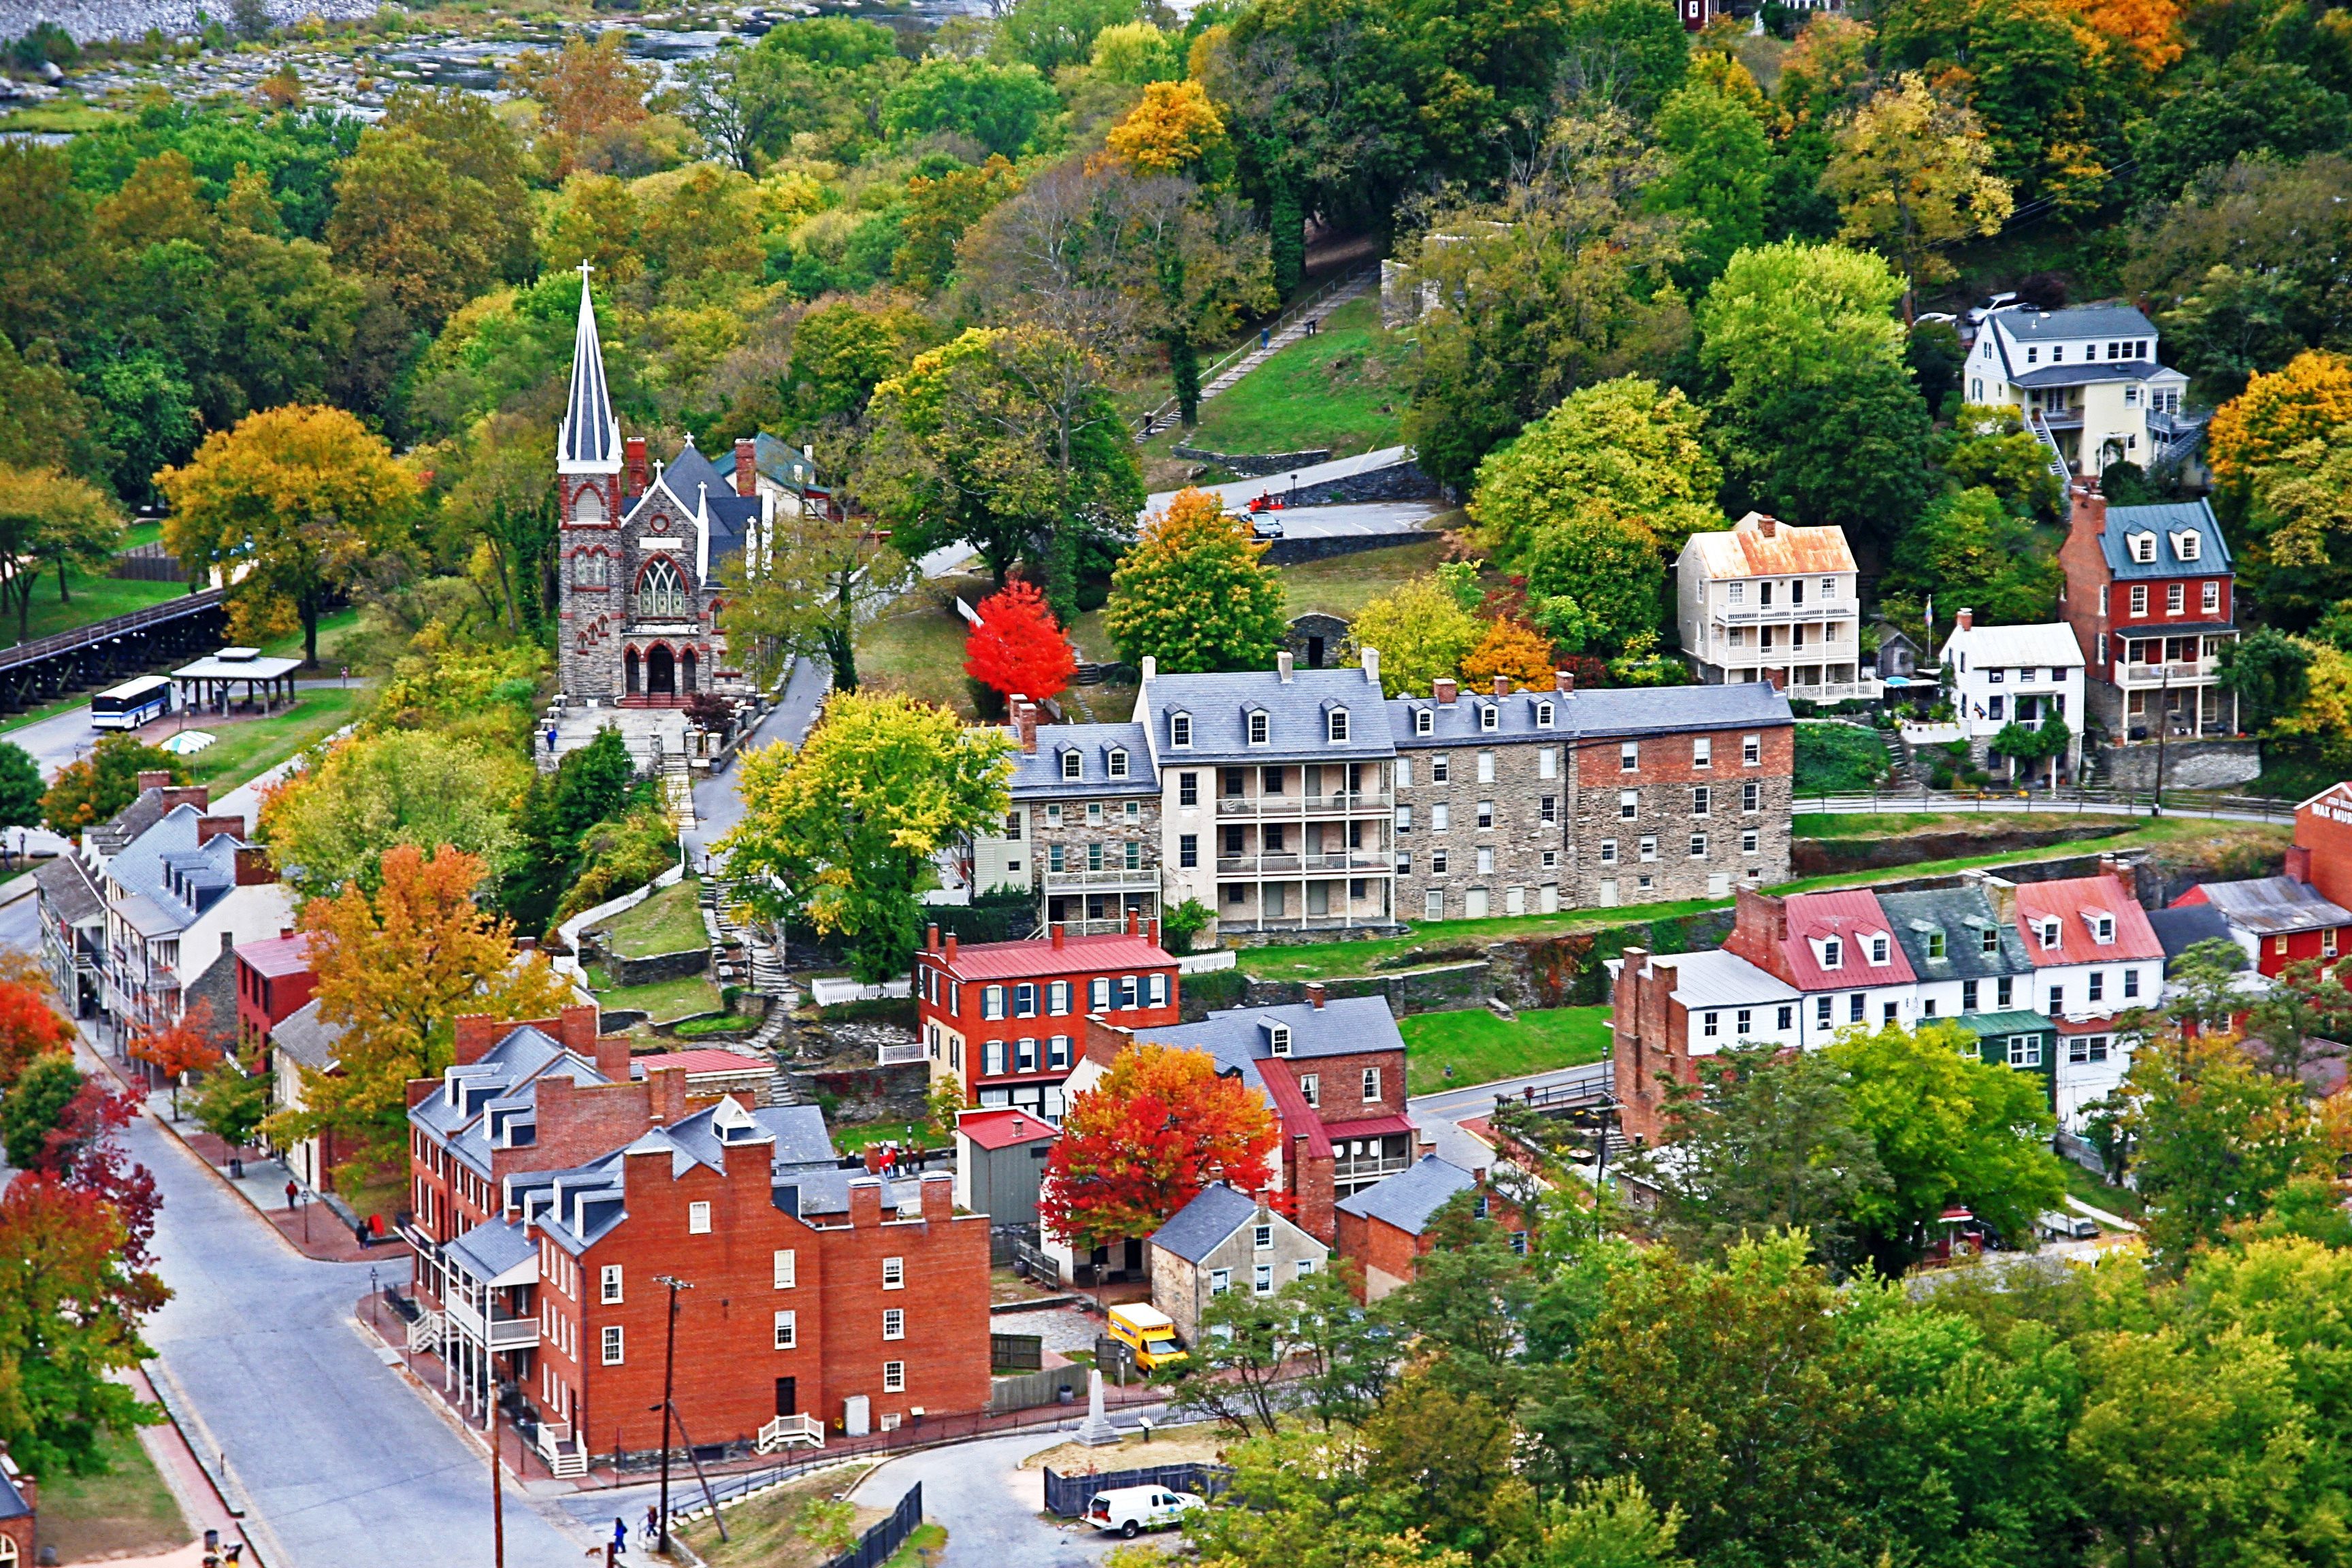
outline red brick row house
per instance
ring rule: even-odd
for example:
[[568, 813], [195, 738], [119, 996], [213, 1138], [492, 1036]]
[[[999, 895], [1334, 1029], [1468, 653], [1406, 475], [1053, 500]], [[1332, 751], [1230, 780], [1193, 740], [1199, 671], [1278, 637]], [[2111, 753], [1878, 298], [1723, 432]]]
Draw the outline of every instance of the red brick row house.
[[2209, 906], [2220, 912], [2232, 938], [2248, 952], [2260, 974], [2274, 978], [2291, 965], [2312, 961], [2330, 967], [2352, 948], [2352, 784], [2339, 784], [2299, 805], [2294, 841], [2287, 851], [2283, 873], [2275, 877], [2200, 884], [2173, 900], [2174, 910]]
[[1360, 1299], [1373, 1302], [1414, 1281], [1418, 1259], [1434, 1249], [1436, 1216], [1457, 1194], [1470, 1193], [1474, 1216], [1498, 1224], [1509, 1237], [1515, 1249], [1524, 1253], [1529, 1242], [1525, 1223], [1516, 1208], [1487, 1187], [1486, 1171], [1465, 1171], [1433, 1154], [1425, 1155], [1406, 1170], [1352, 1194], [1337, 1205], [1337, 1250], [1355, 1265], [1355, 1282]]
[[477, 1414], [510, 1388], [539, 1424], [541, 1447], [562, 1473], [579, 1473], [591, 1457], [656, 1449], [671, 1278], [679, 1281], [674, 1406], [687, 1441], [741, 1452], [985, 1406], [989, 1393], [987, 1218], [955, 1215], [949, 1174], [891, 1184], [843, 1165], [815, 1107], [753, 1107], [751, 1094], [696, 1095], [688, 1065], [631, 1063], [625, 1039], [598, 1037], [595, 1008], [573, 1007], [556, 1019], [523, 1024], [459, 1018], [455, 1062], [442, 1078], [410, 1084], [414, 1211], [403, 1227], [419, 1251], [418, 1289], [451, 1386]]

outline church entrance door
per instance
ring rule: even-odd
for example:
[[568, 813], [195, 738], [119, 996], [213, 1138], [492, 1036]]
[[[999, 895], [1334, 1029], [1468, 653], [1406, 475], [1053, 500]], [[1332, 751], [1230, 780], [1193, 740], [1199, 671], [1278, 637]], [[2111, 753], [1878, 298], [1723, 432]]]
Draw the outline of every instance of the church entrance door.
[[658, 698], [674, 696], [676, 691], [675, 658], [668, 647], [657, 646], [648, 650], [646, 662], [647, 695]]

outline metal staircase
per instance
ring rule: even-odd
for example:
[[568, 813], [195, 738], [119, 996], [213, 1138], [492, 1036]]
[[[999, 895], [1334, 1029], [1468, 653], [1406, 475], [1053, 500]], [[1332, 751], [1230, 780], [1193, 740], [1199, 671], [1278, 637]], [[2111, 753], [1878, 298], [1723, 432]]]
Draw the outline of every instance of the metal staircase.
[[446, 1321], [443, 1312], [427, 1309], [420, 1311], [417, 1317], [407, 1323], [406, 1347], [410, 1353], [430, 1353], [437, 1352], [446, 1328]]
[[2027, 429], [2038, 437], [2048, 455], [2046, 466], [2059, 483], [2063, 495], [2073, 477], [2063, 452], [2042, 415], [2037, 412], [2027, 415]]

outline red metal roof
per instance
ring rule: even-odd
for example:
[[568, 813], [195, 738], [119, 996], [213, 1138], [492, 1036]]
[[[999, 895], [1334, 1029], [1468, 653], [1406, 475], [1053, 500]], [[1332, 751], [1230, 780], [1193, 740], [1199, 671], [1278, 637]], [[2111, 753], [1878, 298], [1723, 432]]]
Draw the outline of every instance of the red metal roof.
[[237, 959], [262, 975], [274, 978], [310, 973], [312, 967], [308, 955], [310, 934], [299, 932], [293, 935], [269, 938], [245, 943], [236, 949]]
[[[1790, 896], [1786, 900], [1789, 936], [1784, 945], [1796, 985], [1806, 992], [1914, 984], [1916, 977], [1875, 898], [1865, 890], [1849, 889]], [[1815, 943], [1829, 937], [1842, 941], [1841, 966], [1833, 970], [1822, 968]], [[1888, 961], [1881, 965], [1870, 963], [1870, 938], [1885, 936]]]
[[1056, 1129], [1035, 1115], [1018, 1110], [999, 1110], [961, 1114], [956, 1130], [982, 1149], [995, 1151], [1056, 1136]]
[[1415, 1131], [1409, 1120], [1400, 1113], [1346, 1122], [1326, 1122], [1323, 1129], [1328, 1137], [1335, 1140], [1357, 1139], [1386, 1135], [1411, 1134]]
[[1307, 1101], [1295, 1079], [1290, 1061], [1268, 1058], [1256, 1062], [1262, 1086], [1281, 1124], [1284, 1140], [1305, 1137], [1308, 1157], [1324, 1158], [1332, 1153], [1329, 1138], [1318, 1110]]
[[[2143, 910], [2116, 877], [2110, 874], [2019, 885], [2016, 889], [2018, 918], [2028, 953], [2037, 969], [2127, 960], [2163, 959], [2163, 948]], [[2102, 944], [2094, 940], [2085, 916], [2095, 910], [2115, 918], [2115, 941]], [[2060, 921], [2061, 943], [2054, 951], [2043, 947], [2039, 922], [2053, 916]]]
[[950, 963], [942, 951], [924, 953], [954, 978], [964, 981], [999, 981], [1105, 972], [1129, 972], [1157, 968], [1174, 969], [1177, 960], [1147, 937], [1118, 934], [1066, 937], [1057, 950], [1048, 939], [960, 946], [955, 959]]
[[758, 1058], [721, 1049], [705, 1047], [685, 1049], [637, 1057], [632, 1061], [633, 1077], [640, 1069], [648, 1072], [656, 1068], [675, 1069], [682, 1068], [691, 1076], [719, 1073], [761, 1072], [771, 1070], [768, 1064]]

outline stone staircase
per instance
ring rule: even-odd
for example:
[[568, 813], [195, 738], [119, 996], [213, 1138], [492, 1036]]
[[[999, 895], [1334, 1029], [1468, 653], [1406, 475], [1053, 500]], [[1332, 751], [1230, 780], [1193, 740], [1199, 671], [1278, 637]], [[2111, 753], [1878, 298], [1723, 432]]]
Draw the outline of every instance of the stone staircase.
[[693, 795], [693, 776], [685, 752], [665, 750], [658, 753], [656, 775], [664, 801], [681, 832], [693, 831], [698, 825]]
[[783, 1106], [798, 1102], [776, 1048], [788, 1028], [790, 1014], [800, 1005], [800, 994], [787, 973], [782, 955], [761, 928], [739, 922], [734, 912], [742, 903], [736, 884], [713, 879], [705, 882], [705, 914], [719, 942], [740, 945], [749, 963], [748, 991], [765, 999], [764, 1020], [747, 1043], [749, 1049], [769, 1058], [772, 1068], [767, 1104]]

